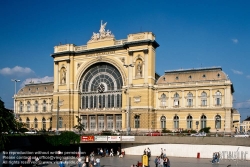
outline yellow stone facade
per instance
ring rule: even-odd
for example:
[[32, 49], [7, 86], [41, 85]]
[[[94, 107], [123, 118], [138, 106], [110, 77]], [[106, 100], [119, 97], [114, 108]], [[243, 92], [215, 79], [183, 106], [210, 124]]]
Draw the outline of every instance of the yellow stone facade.
[[174, 131], [189, 129], [200, 129], [203, 127], [211, 127], [211, 131], [228, 132], [234, 131], [240, 119], [240, 114], [233, 112], [233, 84], [221, 68], [208, 68], [168, 71], [162, 76], [157, 75], [155, 71], [156, 61], [156, 48], [159, 46], [155, 39], [155, 35], [151, 32], [146, 32], [134, 34], [129, 34], [126, 39], [116, 40], [113, 34], [105, 29], [106, 24], [101, 24], [100, 33], [93, 33], [93, 35], [86, 45], [78, 46], [71, 44], [60, 45], [54, 47], [54, 53], [51, 55], [54, 61], [54, 82], [48, 83], [28, 84], [15, 95], [15, 112], [18, 114], [20, 121], [25, 122], [29, 128], [42, 129], [49, 129], [56, 130], [58, 125], [58, 130], [74, 130], [73, 126], [77, 124], [76, 116], [80, 116], [87, 132], [91, 132], [95, 133], [104, 130], [115, 130], [117, 129], [126, 131], [129, 126], [132, 131], [160, 131], [164, 128]]

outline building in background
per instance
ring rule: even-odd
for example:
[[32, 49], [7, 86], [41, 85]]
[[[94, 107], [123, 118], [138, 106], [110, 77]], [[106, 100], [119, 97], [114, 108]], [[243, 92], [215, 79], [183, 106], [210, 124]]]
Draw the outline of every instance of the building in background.
[[234, 91], [233, 84], [220, 67], [166, 71], [164, 75], [160, 76], [155, 72], [156, 49], [159, 45], [155, 39], [155, 35], [151, 32], [146, 32], [134, 34], [129, 34], [126, 39], [116, 40], [111, 31], [105, 29], [107, 23], [101, 23], [99, 33], [94, 33], [86, 45], [78, 46], [71, 44], [60, 45], [54, 47], [54, 53], [51, 55], [54, 61], [54, 82], [50, 83], [28, 84], [19, 90], [15, 98], [16, 113], [19, 117], [20, 121], [25, 122], [28, 128], [42, 129], [63, 130], [74, 130], [73, 128], [77, 123], [76, 116], [80, 116], [87, 132], [99, 132], [103, 130], [112, 130], [153, 131], [157, 130], [161, 131], [164, 128], [174, 131], [197, 129], [211, 127], [211, 132], [231, 132], [236, 130], [239, 126], [240, 115], [238, 111], [233, 109], [233, 95]]

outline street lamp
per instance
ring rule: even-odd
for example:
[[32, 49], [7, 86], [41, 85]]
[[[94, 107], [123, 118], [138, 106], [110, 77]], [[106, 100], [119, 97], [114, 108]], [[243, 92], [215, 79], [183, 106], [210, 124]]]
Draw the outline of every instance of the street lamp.
[[134, 67], [133, 64], [127, 64], [129, 65], [124, 64], [123, 66], [124, 66], [129, 69], [128, 70], [127, 87], [127, 92], [126, 90], [127, 98], [127, 134], [128, 136], [131, 129], [130, 126], [130, 104], [129, 89], [129, 70], [130, 72], [129, 67]]
[[11, 79], [11, 81], [15, 82], [14, 86], [15, 85], [14, 100], [14, 113], [16, 117], [16, 106], [15, 102], [16, 96], [16, 83], [21, 81], [22, 80], [15, 79]]

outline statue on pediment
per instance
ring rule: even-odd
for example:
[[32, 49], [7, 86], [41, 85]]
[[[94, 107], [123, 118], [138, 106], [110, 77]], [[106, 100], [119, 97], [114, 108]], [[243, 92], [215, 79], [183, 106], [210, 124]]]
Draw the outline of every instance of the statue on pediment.
[[97, 41], [103, 39], [110, 38], [114, 38], [114, 36], [110, 30], [107, 30], [106, 32], [105, 28], [107, 24], [107, 22], [103, 24], [101, 20], [101, 24], [100, 28], [99, 33], [97, 33], [93, 32], [93, 34], [90, 40], [91, 41]]

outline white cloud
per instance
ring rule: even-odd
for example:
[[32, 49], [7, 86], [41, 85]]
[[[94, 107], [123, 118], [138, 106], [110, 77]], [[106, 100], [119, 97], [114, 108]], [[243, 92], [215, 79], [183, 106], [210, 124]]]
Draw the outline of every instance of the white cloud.
[[238, 39], [231, 39], [233, 43], [237, 44], [239, 42]]
[[12, 68], [6, 67], [2, 69], [0, 69], [0, 74], [5, 75], [27, 75], [34, 74], [34, 71], [31, 69], [27, 67], [24, 67], [16, 66]]
[[236, 102], [234, 105], [234, 107], [238, 109], [245, 108], [250, 108], [250, 99], [242, 102]]
[[232, 69], [233, 73], [236, 74], [242, 75], [243, 73], [243, 72], [236, 70]]

